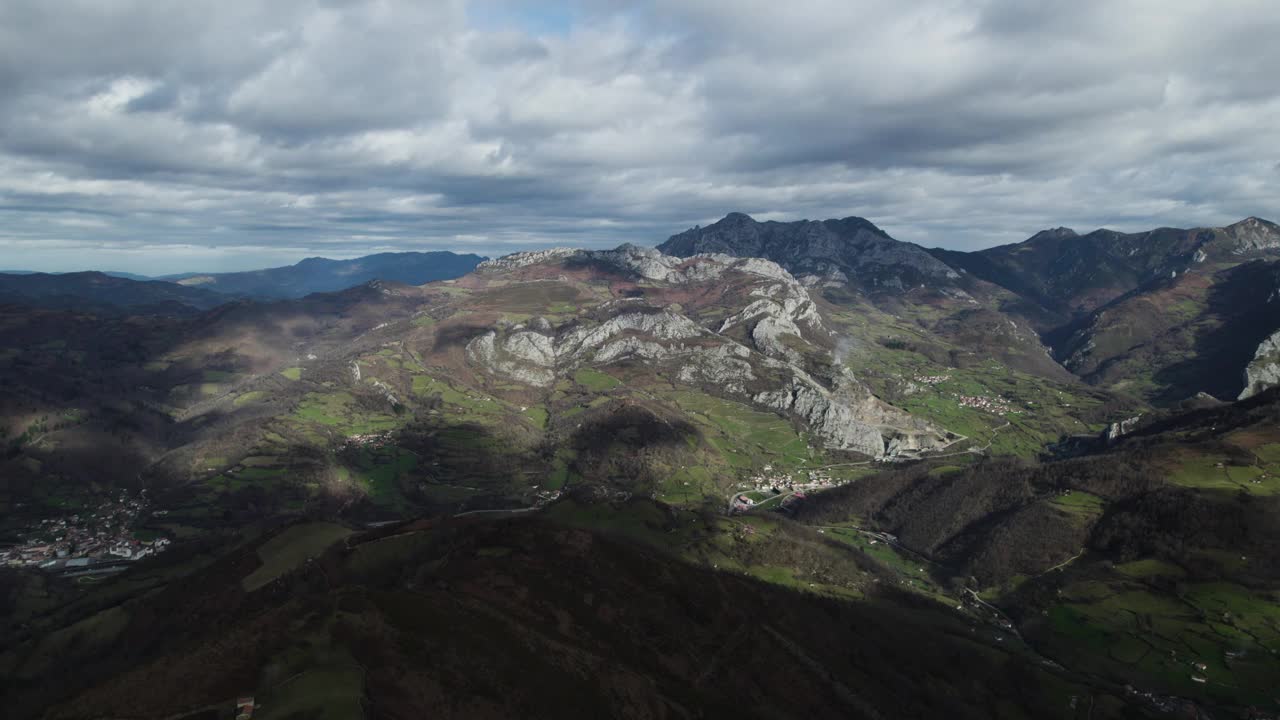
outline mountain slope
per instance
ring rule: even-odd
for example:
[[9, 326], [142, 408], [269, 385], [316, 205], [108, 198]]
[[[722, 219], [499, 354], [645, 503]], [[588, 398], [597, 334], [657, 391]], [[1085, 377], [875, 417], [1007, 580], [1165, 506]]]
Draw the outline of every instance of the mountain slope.
[[0, 302], [14, 302], [50, 308], [116, 312], [130, 311], [143, 312], [190, 312], [194, 310], [209, 309], [227, 301], [226, 296], [196, 287], [187, 287], [159, 281], [140, 281], [98, 272], [79, 272], [58, 274], [35, 273], [13, 274], [0, 274]]
[[1280, 391], [1273, 390], [1240, 403], [1156, 416], [1080, 457], [1038, 464], [994, 460], [966, 467], [920, 466], [890, 472], [808, 498], [796, 506], [796, 518], [826, 528], [849, 526], [892, 533], [893, 541], [931, 560], [934, 574], [967, 578], [968, 588], [1011, 617], [1032, 646], [1058, 663], [1152, 692], [1241, 706], [1280, 708], [1273, 686], [1280, 664], [1272, 649], [1280, 639], [1280, 562]]
[[1070, 381], [1071, 375], [1056, 363], [1038, 337], [1024, 313], [1043, 315], [1041, 307], [1020, 308], [1017, 296], [993, 283], [957, 272], [916, 245], [898, 241], [865, 219], [852, 217], [841, 220], [760, 223], [743, 214], [734, 213], [706, 228], [695, 228], [669, 238], [658, 249], [683, 258], [702, 253], [719, 253], [739, 257], [765, 257], [778, 263], [834, 305], [862, 310], [869, 306], [911, 324], [924, 327], [939, 340], [962, 349], [967, 355], [994, 359], [1012, 368], [1057, 381]]
[[266, 298], [299, 298], [315, 292], [331, 292], [377, 280], [416, 285], [458, 277], [470, 271], [485, 258], [474, 255], [461, 255], [450, 252], [401, 252], [376, 254], [348, 260], [334, 260], [317, 257], [305, 259], [294, 265], [253, 271], [227, 273], [174, 275], [163, 278], [188, 287], [197, 287], [221, 293]]
[[[1065, 366], [1090, 383], [1121, 389], [1150, 398], [1157, 404], [1170, 405], [1202, 391], [1221, 399], [1235, 399], [1246, 387], [1245, 371], [1263, 342], [1280, 328], [1280, 261], [1256, 261], [1235, 265], [1191, 269], [1174, 277], [1157, 280], [1102, 307], [1058, 333], [1064, 338], [1054, 344]], [[1255, 391], [1264, 384], [1258, 374]]]
[[1064, 228], [1042, 232], [1021, 243], [968, 253], [936, 249], [930, 252], [971, 276], [1000, 286], [1016, 296], [1016, 301], [1000, 299], [998, 308], [1033, 325], [1058, 362], [1091, 384], [1131, 394], [1163, 406], [1176, 403], [1199, 392], [1233, 399], [1243, 390], [1245, 369], [1263, 341], [1280, 327], [1270, 301], [1277, 288], [1274, 265], [1280, 255], [1280, 226], [1255, 217], [1225, 227], [1184, 230], [1168, 228], [1128, 234], [1101, 229], [1083, 236]]

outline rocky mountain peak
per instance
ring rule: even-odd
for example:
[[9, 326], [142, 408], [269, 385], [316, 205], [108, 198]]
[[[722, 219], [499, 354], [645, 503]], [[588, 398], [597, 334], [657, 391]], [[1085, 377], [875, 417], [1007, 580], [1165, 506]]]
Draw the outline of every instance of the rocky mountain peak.
[[1280, 227], [1269, 221], [1256, 217], [1251, 216], [1226, 228], [1234, 240], [1233, 251], [1239, 253], [1280, 250]]
[[760, 257], [777, 263], [807, 284], [849, 284], [868, 292], [901, 291], [921, 285], [948, 285], [959, 277], [958, 273], [916, 245], [897, 241], [866, 219], [854, 216], [822, 221], [758, 222], [741, 213], [731, 213], [719, 222], [704, 228], [694, 228], [671, 237], [658, 248], [666, 254], [684, 257], [706, 254], [722, 254], [740, 257]]
[[1059, 227], [1040, 231], [1031, 237], [1027, 242], [1032, 242], [1048, 240], [1061, 240], [1079, 237], [1079, 234], [1073, 229], [1063, 226]]

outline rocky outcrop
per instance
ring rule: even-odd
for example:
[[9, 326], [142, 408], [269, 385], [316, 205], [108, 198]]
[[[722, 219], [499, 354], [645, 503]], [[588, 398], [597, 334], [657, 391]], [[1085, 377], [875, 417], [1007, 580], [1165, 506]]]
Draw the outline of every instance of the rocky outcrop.
[[635, 333], [662, 340], [677, 340], [695, 337], [707, 333], [702, 327], [682, 315], [665, 310], [657, 313], [630, 312], [615, 316], [594, 327], [585, 328], [568, 333], [557, 346], [556, 357], [582, 354], [598, 348], [606, 342], [623, 333]]
[[[631, 354], [657, 359], [667, 357], [672, 351], [670, 346], [661, 344], [655, 340], [680, 340], [707, 334], [705, 330], [687, 318], [668, 311], [640, 312], [621, 313], [595, 326], [574, 329], [558, 334], [543, 317], [527, 326], [518, 326], [501, 337], [496, 329], [483, 334], [469, 342], [465, 351], [469, 360], [494, 372], [526, 384], [542, 387], [554, 384], [557, 368], [579, 364], [583, 361], [610, 362]], [[628, 336], [621, 344], [610, 342], [622, 335]]]
[[741, 311], [727, 318], [721, 323], [718, 332], [724, 333], [740, 325], [750, 325], [750, 337], [757, 350], [769, 356], [784, 358], [797, 363], [801, 361], [799, 352], [787, 345], [783, 337], [789, 335], [803, 342], [804, 335], [801, 324], [813, 331], [827, 332], [819, 312], [802, 285], [793, 281], [789, 283], [778, 283], [752, 290], [751, 296], [757, 298]]
[[749, 349], [735, 343], [727, 343], [711, 348], [696, 348], [678, 370], [678, 378], [680, 382], [693, 385], [699, 384], [719, 388], [730, 395], [748, 396], [747, 384], [756, 380], [757, 376], [750, 361], [751, 353]]
[[1277, 331], [1260, 344], [1253, 359], [1245, 369], [1245, 387], [1238, 399], [1246, 399], [1273, 387], [1280, 385], [1280, 331]]
[[584, 252], [580, 249], [560, 247], [534, 251], [516, 253], [481, 262], [477, 265], [476, 270], [481, 271], [497, 272], [514, 270], [520, 268], [552, 261], [561, 261]]
[[501, 273], [546, 263], [566, 263], [574, 261], [585, 263], [597, 263], [650, 281], [677, 284], [704, 282], [718, 279], [731, 272], [737, 272], [788, 283], [797, 283], [796, 279], [778, 263], [756, 257], [738, 257], [730, 254], [716, 253], [701, 254], [695, 257], [678, 257], [666, 254], [657, 249], [624, 244], [613, 250], [590, 250], [570, 248], [559, 248], [515, 253], [481, 263], [476, 269], [481, 272]]
[[878, 428], [862, 421], [849, 405], [836, 402], [829, 392], [818, 386], [794, 378], [782, 388], [757, 394], [753, 398], [755, 403], [786, 413], [795, 414], [804, 420], [823, 440], [828, 447], [857, 451], [875, 457], [883, 455], [886, 449], [885, 440]]
[[1120, 421], [1109, 423], [1104, 432], [1104, 440], [1108, 443], [1113, 443], [1131, 432], [1141, 421], [1142, 415], [1137, 415]]
[[517, 332], [500, 340], [496, 331], [492, 330], [473, 339], [466, 347], [467, 358], [473, 363], [522, 383], [539, 387], [545, 387], [555, 383], [554, 352], [547, 352], [551, 338], [530, 332]]
[[903, 452], [929, 450], [944, 446], [948, 441], [947, 435], [926, 422], [880, 400], [848, 373], [837, 376], [833, 389], [828, 389], [794, 367], [794, 375], [785, 387], [759, 393], [752, 398], [756, 403], [779, 411], [793, 414], [804, 420], [827, 447], [855, 451], [875, 457], [898, 455]]

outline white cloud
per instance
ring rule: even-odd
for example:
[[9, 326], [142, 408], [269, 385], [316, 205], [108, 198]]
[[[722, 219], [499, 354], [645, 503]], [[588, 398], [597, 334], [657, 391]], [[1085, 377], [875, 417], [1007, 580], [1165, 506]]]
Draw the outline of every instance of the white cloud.
[[242, 261], [244, 266], [289, 254], [451, 246], [491, 253], [544, 244], [657, 243], [672, 233], [738, 209], [773, 219], [865, 215], [903, 239], [960, 248], [1018, 240], [1045, 226], [1209, 224], [1276, 212], [1280, 93], [1271, 69], [1280, 66], [1280, 18], [1270, 0], [1089, 0], [1073, 3], [1028, 3], [1021, 0], [930, 0], [908, 4], [887, 0], [684, 0], [568, 2], [554, 9], [513, 0], [355, 2], [200, 0], [178, 3], [11, 0], [0, 7], [0, 264], [128, 259], [160, 247], [173, 264]]

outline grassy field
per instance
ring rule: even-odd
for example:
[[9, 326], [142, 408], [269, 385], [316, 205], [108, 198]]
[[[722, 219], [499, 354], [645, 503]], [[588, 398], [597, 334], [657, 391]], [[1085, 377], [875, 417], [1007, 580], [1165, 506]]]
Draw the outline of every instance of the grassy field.
[[601, 371], [589, 368], [581, 368], [574, 373], [574, 381], [589, 392], [604, 392], [622, 385], [621, 381], [609, 374]]
[[294, 381], [300, 381], [302, 374], [302, 367], [290, 367], [282, 370], [278, 373], [287, 379]]
[[[1280, 607], [1274, 594], [1259, 593], [1231, 583], [1186, 583], [1178, 596], [1157, 590], [1147, 583], [1180, 580], [1185, 573], [1178, 567], [1155, 560], [1142, 560], [1117, 566], [1112, 574], [1094, 573], [1095, 579], [1076, 581], [1063, 588], [1060, 603], [1048, 609], [1041, 639], [1049, 655], [1076, 669], [1091, 668], [1159, 691], [1193, 697], [1226, 697], [1264, 705], [1273, 701], [1274, 678], [1280, 677], [1280, 658], [1272, 651], [1280, 641]], [[1207, 679], [1204, 684], [1192, 680], [1193, 675]]]
[[867, 535], [852, 527], [845, 528], [828, 528], [823, 531], [827, 536], [858, 549], [898, 575], [898, 582], [903, 589], [923, 594], [947, 605], [953, 604], [954, 599], [949, 597], [929, 571], [929, 567], [920, 560], [911, 556], [889, 544]]
[[1083, 521], [1093, 520], [1101, 516], [1105, 506], [1105, 501], [1097, 496], [1079, 490], [1056, 496], [1049, 502], [1053, 507]]
[[375, 433], [393, 429], [402, 424], [402, 419], [394, 415], [366, 410], [358, 406], [355, 397], [345, 390], [324, 393], [316, 392], [307, 393], [292, 415], [295, 420], [335, 428], [349, 435]]
[[300, 566], [307, 560], [319, 555], [332, 544], [351, 534], [351, 530], [340, 525], [329, 523], [305, 523], [290, 527], [261, 545], [257, 552], [262, 565], [242, 580], [242, 586], [247, 592], [252, 592]]
[[[441, 402], [446, 406], [445, 411], [452, 417], [459, 416], [463, 419], [485, 423], [495, 422], [496, 418], [514, 415], [519, 411], [501, 400], [477, 389], [455, 385], [427, 375], [413, 375], [412, 380], [412, 389], [415, 396], [425, 398], [438, 396]], [[532, 422], [537, 415], [526, 415]]]
[[1222, 454], [1208, 453], [1191, 448], [1174, 449], [1164, 464], [1168, 471], [1167, 478], [1172, 483], [1186, 487], [1237, 492], [1241, 491], [1257, 495], [1274, 495], [1280, 493], [1280, 462], [1271, 461], [1272, 454], [1268, 446], [1263, 446], [1260, 454], [1256, 450], [1257, 465], [1232, 465], [1232, 459]]
[[342, 468], [367, 488], [374, 503], [399, 510], [406, 510], [409, 505], [400, 488], [399, 482], [401, 478], [414, 470], [418, 462], [416, 455], [402, 448], [392, 446], [377, 448], [362, 448], [354, 454], [351, 468]]
[[305, 717], [317, 720], [351, 720], [364, 717], [362, 704], [363, 690], [363, 670], [352, 660], [350, 665], [311, 669], [303, 672], [265, 695], [261, 712], [255, 714], [255, 718], [266, 720], [282, 720]]
[[809, 447], [808, 438], [796, 430], [790, 422], [772, 413], [757, 410], [747, 405], [692, 391], [675, 391], [667, 394], [668, 398], [676, 404], [704, 429], [708, 442], [722, 455], [730, 468], [737, 471], [755, 470], [770, 464], [778, 471], [793, 471], [812, 464], [819, 454]]
[[249, 391], [236, 396], [232, 404], [238, 408], [258, 401], [268, 396], [265, 391]]
[[539, 431], [546, 428], [549, 418], [549, 414], [546, 408], [541, 406], [527, 407], [521, 411]]

